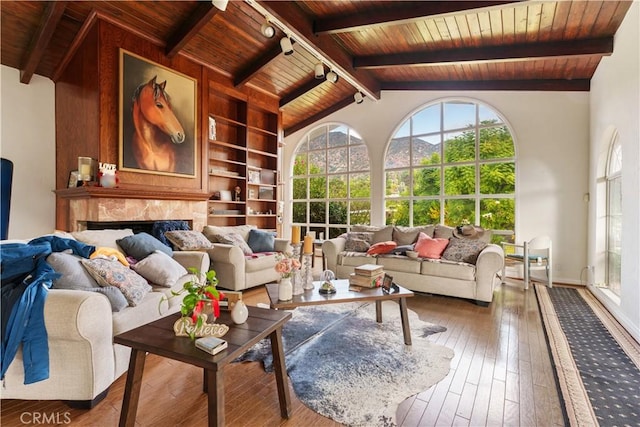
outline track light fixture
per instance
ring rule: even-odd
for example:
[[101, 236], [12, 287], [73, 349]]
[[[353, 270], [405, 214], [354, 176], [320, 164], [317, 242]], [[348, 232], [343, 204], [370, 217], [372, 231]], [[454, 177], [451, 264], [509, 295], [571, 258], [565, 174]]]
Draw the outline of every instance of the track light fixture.
[[354, 99], [356, 103], [356, 104], [360, 104], [364, 101], [364, 97], [362, 93], [358, 91], [354, 95]]
[[326, 75], [326, 79], [332, 83], [334, 83], [334, 84], [338, 82], [339, 78], [338, 74], [332, 70]]
[[211, 1], [213, 5], [214, 6], [221, 11], [225, 11], [228, 4], [228, 0], [211, 0]]
[[261, 28], [261, 32], [264, 37], [271, 38], [275, 35], [275, 28], [268, 22], [270, 21], [264, 21], [266, 22], [262, 24]]
[[284, 36], [280, 41], [281, 48], [284, 55], [289, 55], [293, 54], [294, 51], [292, 45], [291, 39], [287, 36]]
[[315, 72], [315, 78], [318, 79], [323, 79], [325, 76], [324, 65], [320, 62], [318, 62], [315, 66], [314, 68]]

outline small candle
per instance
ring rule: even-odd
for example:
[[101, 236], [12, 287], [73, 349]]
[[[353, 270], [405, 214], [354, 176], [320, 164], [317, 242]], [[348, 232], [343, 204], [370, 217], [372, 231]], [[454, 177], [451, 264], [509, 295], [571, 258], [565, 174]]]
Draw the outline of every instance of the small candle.
[[296, 225], [292, 226], [292, 231], [291, 244], [299, 244], [300, 242], [300, 226], [294, 226]]
[[313, 244], [314, 238], [310, 235], [306, 235], [304, 239], [303, 252], [303, 254], [311, 254], [313, 251]]

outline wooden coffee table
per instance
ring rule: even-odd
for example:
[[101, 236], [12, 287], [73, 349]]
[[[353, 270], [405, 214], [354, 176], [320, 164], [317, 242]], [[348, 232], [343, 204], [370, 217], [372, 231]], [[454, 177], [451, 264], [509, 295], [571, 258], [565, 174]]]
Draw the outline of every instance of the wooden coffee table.
[[389, 300], [397, 300], [399, 305], [405, 345], [411, 345], [411, 333], [408, 319], [406, 298], [415, 296], [413, 292], [401, 286], [397, 286], [397, 291], [393, 293], [383, 293], [382, 288], [377, 288], [365, 289], [359, 292], [349, 290], [349, 280], [341, 279], [330, 282], [336, 287], [336, 293], [332, 294], [320, 294], [319, 289], [323, 282], [319, 281], [314, 282], [314, 289], [305, 291], [302, 295], [294, 295], [292, 299], [287, 301], [282, 301], [278, 299], [278, 283], [267, 284], [266, 288], [269, 296], [271, 308], [278, 309], [291, 309], [303, 306], [356, 302], [375, 301], [376, 307], [376, 322], [382, 323], [382, 301]]
[[194, 343], [189, 337], [175, 336], [172, 325], [179, 318], [179, 314], [169, 316], [118, 335], [114, 337], [114, 342], [132, 348], [119, 426], [134, 426], [142, 380], [145, 358], [147, 352], [194, 365], [203, 368], [203, 391], [208, 394], [208, 426], [223, 426], [225, 422], [223, 368], [258, 342], [269, 336], [273, 354], [273, 363], [282, 418], [289, 418], [291, 405], [282, 344], [282, 326], [291, 318], [291, 313], [248, 306], [249, 316], [244, 324], [236, 325], [232, 322], [229, 312], [222, 312], [216, 323], [228, 325], [230, 329], [223, 337], [228, 343], [228, 348], [213, 356], [195, 347]]

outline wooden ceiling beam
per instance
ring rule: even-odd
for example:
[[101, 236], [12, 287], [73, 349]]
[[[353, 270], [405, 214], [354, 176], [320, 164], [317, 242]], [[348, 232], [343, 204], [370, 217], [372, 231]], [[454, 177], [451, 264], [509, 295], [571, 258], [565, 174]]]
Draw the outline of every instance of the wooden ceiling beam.
[[353, 58], [353, 64], [355, 69], [387, 68], [394, 67], [438, 65], [466, 62], [483, 62], [513, 60], [534, 59], [583, 55], [611, 55], [613, 51], [614, 37], [605, 37], [604, 38], [579, 40], [547, 42], [543, 43], [479, 47], [481, 48], [461, 48], [396, 54], [361, 56]]
[[319, 19], [314, 22], [314, 35], [321, 35], [364, 30], [382, 26], [404, 24], [421, 20], [437, 15], [489, 8], [514, 3], [513, 0], [505, 1], [415, 1], [407, 6], [381, 9]]
[[317, 79], [313, 78], [304, 84], [300, 87], [282, 96], [279, 103], [279, 107], [281, 108], [292, 102], [296, 99], [302, 96], [308, 92], [314, 89], [318, 86], [326, 82], [326, 79]]
[[285, 137], [307, 126], [312, 124], [337, 111], [338, 111], [355, 102], [354, 97], [350, 96], [341, 100], [329, 107], [303, 120], [288, 128], [284, 129], [283, 133]]
[[165, 53], [167, 57], [172, 58], [211, 20], [220, 10], [213, 6], [212, 2], [198, 2], [196, 9], [180, 25], [170, 36], [166, 44]]
[[590, 91], [590, 79], [584, 79], [567, 80], [563, 79], [547, 79], [531, 80], [488, 80], [466, 81], [415, 81], [393, 82], [383, 82], [381, 85], [382, 90], [400, 90], [404, 91], [427, 90], [497, 90], [520, 91]]
[[66, 7], [66, 1], [51, 1], [46, 5], [40, 25], [29, 46], [26, 52], [25, 60], [23, 62], [24, 65], [20, 72], [20, 82], [24, 84], [29, 84], [43, 56], [46, 49], [50, 42], [56, 28], [63, 14]]
[[310, 17], [295, 3], [279, 1], [257, 1], [256, 3], [272, 17], [283, 24], [292, 32], [291, 36], [301, 44], [303, 48], [309, 48], [326, 59], [328, 66], [350, 84], [361, 90], [365, 95], [374, 100], [380, 100], [380, 84], [369, 70], [357, 70], [353, 68], [351, 55], [344, 51], [340, 44], [331, 37], [316, 37], [313, 32], [313, 24]]
[[[234, 84], [236, 88], [246, 83], [251, 79], [272, 61], [276, 59], [279, 55], [283, 54], [282, 49], [278, 40], [270, 49], [265, 51], [242, 69], [234, 79]], [[294, 44], [295, 40], [291, 40], [292, 44]]]

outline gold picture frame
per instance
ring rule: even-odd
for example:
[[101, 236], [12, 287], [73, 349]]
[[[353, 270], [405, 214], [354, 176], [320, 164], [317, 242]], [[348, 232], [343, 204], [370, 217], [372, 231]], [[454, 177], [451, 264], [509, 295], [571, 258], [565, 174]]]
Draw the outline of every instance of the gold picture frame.
[[119, 170], [128, 171], [195, 178], [197, 169], [197, 80], [120, 48], [119, 96], [120, 100], [119, 117]]

